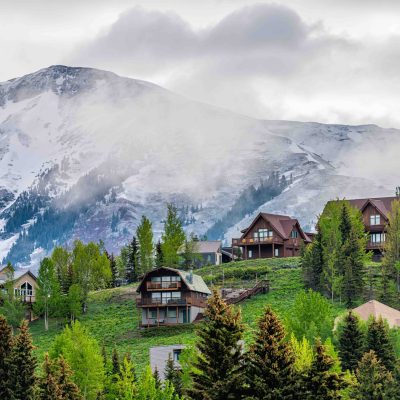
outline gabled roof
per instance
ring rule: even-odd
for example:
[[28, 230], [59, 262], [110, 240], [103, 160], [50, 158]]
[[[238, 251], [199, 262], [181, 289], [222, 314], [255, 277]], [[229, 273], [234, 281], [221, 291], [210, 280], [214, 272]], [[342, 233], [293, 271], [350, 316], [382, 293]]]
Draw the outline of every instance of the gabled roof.
[[362, 320], [367, 321], [371, 316], [377, 319], [380, 317], [387, 320], [389, 327], [400, 326], [400, 311], [397, 310], [375, 300], [371, 300], [356, 308], [352, 311], [361, 317]]
[[[29, 270], [25, 269], [19, 269], [14, 272], [13, 277], [14, 277], [13, 281], [15, 281], [19, 279], [25, 275], [30, 275], [36, 282], [37, 278], [38, 277]], [[7, 279], [0, 279], [0, 284], [6, 283]], [[0, 272], [4, 270], [4, 268], [0, 271]]]
[[366, 208], [368, 204], [370, 204], [375, 207], [382, 216], [388, 221], [388, 215], [392, 208], [391, 204], [395, 200], [399, 200], [399, 197], [383, 197], [381, 198], [372, 198], [356, 199], [352, 199], [348, 200], [351, 206], [358, 208], [362, 212]]
[[[211, 292], [201, 276], [194, 274], [192, 274], [188, 271], [185, 271], [177, 269], [166, 267], [160, 267], [147, 272], [144, 276], [137, 289], [137, 292], [139, 292], [143, 284], [147, 279], [147, 277], [157, 271], [163, 269], [178, 274], [186, 285], [192, 291], [203, 293], [211, 295]], [[193, 279], [190, 279], [191, 274]]]
[[201, 254], [202, 253], [218, 253], [221, 247], [221, 241], [197, 241], [196, 244], [197, 248], [196, 251]]
[[247, 234], [260, 218], [262, 218], [266, 221], [269, 222], [272, 227], [277, 233], [280, 236], [284, 239], [289, 239], [292, 230], [294, 226], [298, 227], [300, 234], [305, 241], [311, 241], [306, 234], [302, 230], [298, 220], [285, 215], [272, 214], [268, 213], [259, 213], [248, 228], [241, 232], [243, 232], [242, 238], [247, 235]]

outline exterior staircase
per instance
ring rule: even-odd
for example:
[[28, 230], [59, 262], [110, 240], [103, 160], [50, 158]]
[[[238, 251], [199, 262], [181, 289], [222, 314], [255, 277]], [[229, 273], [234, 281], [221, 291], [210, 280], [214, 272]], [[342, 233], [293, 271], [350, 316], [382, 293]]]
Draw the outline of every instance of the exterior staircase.
[[261, 280], [253, 287], [249, 289], [241, 291], [236, 295], [232, 293], [224, 298], [224, 301], [228, 304], [237, 304], [255, 295], [262, 293], [266, 293], [268, 292], [270, 288], [270, 284], [269, 280]]

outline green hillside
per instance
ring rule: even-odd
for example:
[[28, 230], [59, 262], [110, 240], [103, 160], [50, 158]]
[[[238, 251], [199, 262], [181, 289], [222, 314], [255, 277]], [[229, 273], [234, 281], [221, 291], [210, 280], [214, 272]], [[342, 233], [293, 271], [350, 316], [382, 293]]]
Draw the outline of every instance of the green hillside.
[[[110, 353], [113, 347], [117, 348], [120, 353], [128, 352], [132, 354], [132, 358], [140, 370], [148, 362], [149, 348], [153, 346], [175, 344], [189, 344], [195, 341], [195, 326], [189, 325], [143, 329], [138, 329], [139, 318], [135, 303], [135, 287], [129, 286], [91, 293], [87, 315], [81, 316], [80, 321], [99, 342]], [[297, 258], [281, 260], [276, 259], [247, 261], [226, 264], [216, 267], [205, 267], [195, 272], [202, 275], [209, 285], [220, 286], [224, 280], [226, 287], [237, 286], [250, 286], [254, 284], [255, 280], [267, 277], [271, 282], [272, 289], [270, 293], [256, 296], [246, 301], [241, 304], [243, 319], [246, 326], [246, 340], [250, 340], [252, 329], [256, 320], [261, 314], [266, 304], [271, 304], [278, 313], [283, 316], [291, 306], [295, 296], [302, 288], [300, 269]], [[54, 319], [50, 321], [49, 331], [45, 333], [43, 321], [38, 320], [31, 323], [31, 330], [37, 350], [37, 354], [41, 358], [50, 347], [54, 336], [63, 329], [65, 322]]]

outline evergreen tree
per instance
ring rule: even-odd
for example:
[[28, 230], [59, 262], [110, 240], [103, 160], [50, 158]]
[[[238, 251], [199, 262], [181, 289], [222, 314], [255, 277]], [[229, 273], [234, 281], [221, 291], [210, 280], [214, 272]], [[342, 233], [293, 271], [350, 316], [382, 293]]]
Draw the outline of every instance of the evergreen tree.
[[373, 350], [364, 354], [360, 362], [356, 371], [357, 383], [353, 391], [351, 398], [355, 400], [392, 400], [396, 399], [387, 396], [388, 391], [393, 380], [392, 376], [377, 357]]
[[315, 291], [321, 291], [321, 285], [323, 269], [323, 250], [321, 240], [321, 234], [317, 225], [317, 233], [312, 243], [306, 247], [302, 247], [301, 254], [301, 265], [303, 273], [303, 278], [306, 288], [309, 288]]
[[243, 362], [242, 347], [239, 341], [242, 339], [243, 329], [240, 311], [235, 311], [233, 307], [227, 304], [223, 301], [218, 293], [215, 290], [212, 296], [209, 300], [208, 306], [205, 312], [205, 321], [200, 325], [197, 333], [198, 337], [196, 345], [198, 353], [193, 372], [193, 386], [190, 392], [190, 398], [197, 400], [209, 399], [210, 400], [218, 400], [239, 399], [241, 394], [242, 380], [241, 367]]
[[117, 351], [116, 348], [114, 348], [112, 354], [112, 375], [118, 375], [120, 372], [120, 365], [119, 356]]
[[19, 334], [15, 337], [12, 355], [12, 361], [14, 365], [14, 380], [13, 378], [14, 396], [19, 399], [35, 400], [35, 388], [36, 382], [35, 371], [37, 363], [36, 358], [33, 353], [34, 347], [32, 343], [32, 338], [29, 332], [27, 322], [23, 321], [21, 324]]
[[346, 242], [350, 237], [351, 232], [352, 228], [352, 223], [350, 213], [349, 206], [347, 202], [343, 202], [342, 204], [341, 211], [339, 229], [341, 236], [341, 240], [342, 244], [346, 243]]
[[111, 287], [115, 287], [117, 286], [118, 270], [115, 258], [113, 253], [107, 258], [109, 258], [111, 273], [111, 279], [110, 284], [111, 282]]
[[83, 398], [77, 385], [73, 382], [72, 377], [73, 374], [68, 364], [62, 355], [57, 361], [58, 367], [58, 372], [57, 383], [60, 390], [61, 394], [63, 400], [80, 400]]
[[163, 258], [166, 267], [175, 267], [179, 265], [179, 258], [178, 251], [184, 243], [185, 238], [185, 234], [182, 227], [182, 224], [178, 216], [176, 207], [169, 203], [168, 207], [167, 218], [164, 224], [164, 231], [162, 235], [162, 245], [161, 243]]
[[156, 251], [155, 262], [155, 266], [158, 268], [163, 266], [163, 258], [161, 242], [159, 240], [156, 245]]
[[395, 354], [394, 350], [393, 345], [390, 339], [388, 327], [384, 320], [380, 317], [377, 319], [379, 320], [373, 319], [368, 326], [366, 341], [366, 351], [373, 350], [378, 358], [386, 368], [390, 371], [394, 370], [395, 360]]
[[384, 250], [383, 267], [388, 271], [388, 275], [390, 275], [396, 283], [397, 293], [400, 293], [400, 200], [396, 200], [392, 202], [392, 209], [388, 216], [389, 222], [386, 229], [387, 229], [385, 241], [384, 246]]
[[201, 260], [201, 256], [198, 252], [198, 242], [192, 234], [191, 236], [188, 240], [186, 237], [183, 246], [183, 250], [181, 254], [182, 256], [182, 268], [185, 270], [189, 270], [195, 268], [197, 263]]
[[360, 240], [354, 227], [352, 227], [348, 238], [342, 247], [342, 251], [344, 270], [344, 295], [347, 307], [351, 308], [356, 300], [362, 297], [363, 288], [364, 264], [365, 245], [363, 240]]
[[44, 361], [42, 365], [43, 375], [39, 380], [38, 390], [39, 392], [38, 396], [40, 400], [63, 400], [62, 394], [58, 384], [57, 374], [56, 374], [53, 363], [51, 361], [47, 353], [46, 353]]
[[346, 370], [355, 371], [356, 368], [363, 354], [364, 346], [364, 332], [360, 328], [359, 321], [356, 315], [355, 315], [350, 311], [344, 319], [343, 324], [339, 332], [338, 343], [338, 349], [343, 369]]
[[136, 238], [137, 237], [133, 237], [128, 247], [128, 255], [126, 267], [126, 278], [129, 284], [130, 283], [137, 281], [138, 277], [138, 244]]
[[294, 365], [295, 359], [292, 349], [287, 341], [284, 327], [270, 307], [267, 307], [263, 315], [258, 322], [258, 329], [254, 342], [250, 348], [246, 368], [246, 380], [248, 388], [247, 392], [246, 399], [294, 399], [295, 373]]
[[162, 386], [160, 377], [159, 372], [156, 366], [153, 373], [153, 376], [155, 381], [155, 385], [157, 389], [160, 389]]
[[13, 367], [14, 365], [12, 357], [13, 346], [13, 342], [12, 331], [11, 326], [7, 322], [6, 318], [0, 314], [0, 384], [0, 399], [13, 399], [13, 377], [15, 372]]
[[137, 229], [136, 234], [138, 239], [139, 249], [139, 269], [141, 274], [145, 273], [151, 270], [153, 266], [153, 239], [152, 224], [150, 220], [143, 215], [140, 224]]
[[165, 369], [165, 380], [170, 382], [173, 386], [175, 390], [175, 392], [180, 396], [184, 395], [183, 394], [183, 388], [182, 373], [179, 367], [176, 366], [171, 356], [171, 354], [169, 354]]
[[338, 373], [332, 370], [335, 362], [326, 352], [326, 350], [319, 340], [316, 342], [316, 355], [306, 376], [305, 381], [306, 394], [303, 399], [312, 400], [316, 399], [321, 400], [334, 400], [342, 398], [341, 392], [347, 385], [344, 380], [342, 372]]

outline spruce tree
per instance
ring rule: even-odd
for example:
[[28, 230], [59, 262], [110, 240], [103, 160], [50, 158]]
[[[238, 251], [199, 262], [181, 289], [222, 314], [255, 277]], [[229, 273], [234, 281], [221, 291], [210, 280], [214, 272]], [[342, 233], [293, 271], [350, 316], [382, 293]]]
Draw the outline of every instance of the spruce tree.
[[338, 349], [341, 362], [343, 369], [346, 370], [355, 371], [356, 368], [363, 354], [364, 346], [364, 334], [360, 327], [359, 321], [356, 315], [354, 315], [351, 311], [344, 317], [343, 326], [339, 332], [338, 343]]
[[356, 371], [357, 383], [354, 388], [352, 394], [351, 399], [358, 400], [394, 400], [394, 397], [389, 397], [388, 394], [393, 381], [392, 375], [387, 370], [382, 363], [376, 356], [375, 351], [371, 351], [364, 354], [360, 362]]
[[156, 251], [155, 262], [155, 266], [158, 268], [163, 266], [163, 258], [161, 242], [159, 240], [156, 245]]
[[368, 326], [366, 341], [366, 351], [373, 350], [378, 358], [386, 368], [390, 371], [392, 371], [395, 365], [395, 354], [394, 350], [393, 345], [390, 339], [388, 327], [384, 320], [380, 316], [377, 321], [375, 317]]
[[270, 307], [267, 307], [263, 315], [258, 322], [258, 330], [254, 341], [249, 350], [245, 372], [247, 386], [246, 399], [290, 399], [294, 398], [295, 375], [294, 366], [295, 358], [291, 346], [286, 340], [286, 335], [284, 327]]
[[153, 376], [155, 381], [155, 385], [157, 389], [160, 389], [162, 386], [160, 377], [159, 372], [156, 366], [153, 373]]
[[13, 345], [12, 328], [7, 322], [6, 318], [0, 314], [0, 384], [0, 399], [13, 399], [13, 384], [12, 379], [15, 372], [13, 367], [14, 365], [12, 358]]
[[241, 316], [240, 311], [235, 311], [233, 307], [227, 304], [223, 301], [218, 293], [214, 291], [213, 296], [209, 299], [208, 306], [205, 312], [205, 321], [198, 327], [196, 348], [197, 346], [198, 354], [193, 372], [193, 386], [190, 392], [190, 398], [197, 400], [218, 400], [239, 399], [241, 394], [242, 380], [241, 366], [243, 362], [242, 347], [240, 342], [243, 334], [243, 327], [241, 323]]
[[21, 324], [19, 334], [15, 337], [12, 355], [12, 359], [14, 366], [14, 377], [13, 382], [14, 390], [14, 394], [17, 399], [35, 400], [35, 390], [36, 380], [35, 371], [37, 363], [36, 358], [33, 353], [34, 347], [32, 343], [32, 338], [29, 332], [27, 322], [23, 321]]
[[128, 256], [126, 268], [126, 278], [129, 284], [130, 283], [134, 282], [137, 280], [138, 276], [138, 246], [137, 242], [136, 237], [133, 237], [128, 247]]
[[117, 286], [118, 270], [115, 258], [113, 253], [107, 258], [109, 258], [111, 273], [111, 282], [110, 280], [111, 287], [115, 287]]
[[112, 373], [113, 375], [117, 375], [120, 374], [120, 365], [119, 356], [117, 351], [116, 348], [114, 348], [112, 354]]
[[322, 281], [322, 277], [324, 261], [323, 257], [322, 236], [318, 226], [317, 227], [317, 233], [312, 243], [306, 247], [303, 247], [301, 253], [301, 265], [303, 272], [303, 278], [306, 288], [309, 288], [315, 291], [321, 291], [322, 287], [321, 285]]
[[340, 219], [339, 230], [341, 234], [341, 239], [343, 245], [350, 237], [351, 230], [352, 228], [352, 224], [349, 207], [346, 201], [345, 200], [342, 204]]
[[164, 375], [165, 379], [165, 380], [170, 382], [173, 386], [175, 390], [176, 393], [180, 396], [182, 396], [183, 392], [183, 388], [182, 373], [179, 367], [175, 365], [175, 364], [171, 356], [171, 354], [170, 353], [166, 364]]
[[60, 390], [61, 394], [63, 400], [80, 400], [83, 398], [77, 385], [73, 382], [72, 377], [72, 372], [68, 364], [64, 358], [61, 355], [57, 362], [58, 366], [58, 370], [57, 383]]
[[306, 393], [303, 399], [312, 400], [316, 399], [321, 400], [331, 400], [342, 399], [341, 390], [345, 388], [347, 385], [344, 380], [342, 372], [339, 373], [332, 370], [335, 362], [326, 352], [325, 348], [318, 339], [316, 346], [316, 355], [313, 361], [305, 379], [305, 383]]
[[46, 353], [44, 361], [42, 365], [43, 376], [39, 379], [39, 383], [38, 390], [39, 390], [38, 397], [41, 400], [63, 400], [61, 391], [58, 385], [58, 378], [54, 366], [47, 353]]

